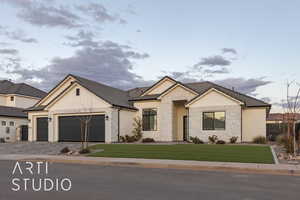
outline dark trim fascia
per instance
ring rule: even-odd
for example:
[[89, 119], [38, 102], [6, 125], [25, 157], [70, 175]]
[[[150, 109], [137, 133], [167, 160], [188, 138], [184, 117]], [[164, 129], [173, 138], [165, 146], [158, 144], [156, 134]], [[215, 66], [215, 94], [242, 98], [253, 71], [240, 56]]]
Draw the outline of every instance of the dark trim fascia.
[[14, 116], [4, 115], [0, 115], [0, 117], [5, 117], [18, 118], [22, 118], [26, 119], [29, 117], [27, 116]]

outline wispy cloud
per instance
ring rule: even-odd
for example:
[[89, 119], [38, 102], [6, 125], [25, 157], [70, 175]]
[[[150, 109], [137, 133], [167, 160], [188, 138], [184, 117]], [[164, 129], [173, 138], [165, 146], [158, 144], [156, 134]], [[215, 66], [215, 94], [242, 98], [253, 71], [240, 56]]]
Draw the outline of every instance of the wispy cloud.
[[0, 49], [0, 54], [14, 55], [18, 54], [18, 50], [16, 49]]
[[223, 54], [227, 53], [231, 53], [232, 54], [237, 55], [237, 51], [233, 48], [223, 48], [221, 49]]
[[19, 29], [11, 31], [6, 27], [0, 26], [0, 35], [3, 35], [7, 37], [8, 39], [17, 41], [25, 43], [36, 43], [38, 42], [35, 38], [29, 37], [27, 35], [23, 30]]

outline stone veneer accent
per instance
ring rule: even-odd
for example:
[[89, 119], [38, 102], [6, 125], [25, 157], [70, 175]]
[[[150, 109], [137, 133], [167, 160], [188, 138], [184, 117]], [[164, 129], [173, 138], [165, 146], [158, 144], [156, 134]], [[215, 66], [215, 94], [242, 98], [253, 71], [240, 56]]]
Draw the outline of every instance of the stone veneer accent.
[[[240, 141], [241, 137], [241, 106], [239, 105], [228, 105], [226, 106], [203, 107], [190, 108], [189, 111], [189, 136], [195, 137], [196, 136], [202, 140], [206, 142], [208, 141], [208, 137], [213, 135], [217, 135], [219, 140], [220, 139], [228, 142], [229, 140], [232, 136], [236, 136], [238, 137], [238, 141]], [[225, 125], [225, 130], [203, 130], [202, 125], [203, 112], [211, 112], [209, 111], [214, 112], [221, 111], [225, 111], [226, 120]]]

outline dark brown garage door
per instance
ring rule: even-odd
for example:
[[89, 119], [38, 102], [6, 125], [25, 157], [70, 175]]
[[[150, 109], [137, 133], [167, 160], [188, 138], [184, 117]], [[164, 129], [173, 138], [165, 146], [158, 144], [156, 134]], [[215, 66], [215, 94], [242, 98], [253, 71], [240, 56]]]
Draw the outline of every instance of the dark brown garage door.
[[[81, 140], [81, 132], [80, 119], [83, 119], [87, 116], [63, 116], [59, 117], [59, 141], [64, 142], [80, 142]], [[92, 115], [91, 120], [89, 124], [89, 141], [92, 142], [104, 142], [105, 140], [105, 116], [103, 115]]]
[[40, 117], [42, 118], [37, 118], [37, 141], [48, 141], [48, 118], [46, 117]]

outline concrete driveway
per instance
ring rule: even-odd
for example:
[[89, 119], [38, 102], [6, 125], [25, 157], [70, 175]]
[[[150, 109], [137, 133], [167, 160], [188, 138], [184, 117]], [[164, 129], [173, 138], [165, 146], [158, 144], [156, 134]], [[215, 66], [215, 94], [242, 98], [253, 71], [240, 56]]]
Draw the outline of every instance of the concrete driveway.
[[30, 154], [51, 155], [55, 155], [59, 154], [61, 149], [65, 147], [69, 147], [70, 150], [79, 150], [81, 145], [81, 143], [80, 142], [76, 143], [62, 143], [64, 142], [58, 143], [38, 142], [18, 142], [16, 143], [0, 143], [0, 155], [3, 154]]

